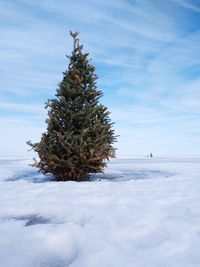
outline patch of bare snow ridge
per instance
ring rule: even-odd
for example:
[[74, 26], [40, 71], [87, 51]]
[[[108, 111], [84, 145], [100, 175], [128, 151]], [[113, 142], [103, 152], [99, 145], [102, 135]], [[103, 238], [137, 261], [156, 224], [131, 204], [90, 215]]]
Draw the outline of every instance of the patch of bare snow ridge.
[[0, 265], [4, 267], [104, 267], [166, 267], [170, 266], [177, 267], [195, 267], [200, 266], [200, 211], [199, 207], [200, 199], [200, 158], [123, 158], [111, 161], [104, 174], [93, 175], [90, 182], [77, 183], [73, 182], [52, 182], [52, 177], [45, 177], [28, 165], [33, 160], [22, 158], [0, 158]]

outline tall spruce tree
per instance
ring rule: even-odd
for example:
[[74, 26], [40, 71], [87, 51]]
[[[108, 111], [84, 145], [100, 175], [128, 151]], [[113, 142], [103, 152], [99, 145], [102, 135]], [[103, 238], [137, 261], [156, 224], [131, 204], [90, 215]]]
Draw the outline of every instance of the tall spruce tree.
[[82, 181], [88, 179], [88, 174], [101, 172], [106, 165], [106, 160], [115, 155], [115, 150], [112, 145], [116, 140], [109, 115], [110, 114], [106, 107], [99, 103], [99, 99], [102, 95], [101, 91], [97, 90], [96, 81], [98, 77], [95, 73], [95, 67], [90, 64], [87, 53], [82, 52], [83, 46], [79, 44], [78, 32], [70, 33], [73, 38], [73, 50], [70, 56], [68, 56], [69, 62], [68, 70], [64, 72], [63, 80], [59, 84], [57, 90], [55, 99], [49, 99], [46, 105], [48, 111], [47, 128], [46, 132], [42, 134], [41, 140], [37, 143], [27, 142], [39, 156], [39, 160], [32, 165], [40, 169], [38, 170], [45, 174], [52, 174], [57, 180], [62, 181], [72, 180], [77, 181]]

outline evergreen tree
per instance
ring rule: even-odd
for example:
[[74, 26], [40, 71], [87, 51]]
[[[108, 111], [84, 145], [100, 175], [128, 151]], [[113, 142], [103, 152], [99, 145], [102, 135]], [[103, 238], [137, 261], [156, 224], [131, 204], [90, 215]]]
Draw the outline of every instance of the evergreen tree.
[[102, 95], [101, 91], [97, 90], [96, 81], [98, 77], [95, 73], [95, 67], [91, 65], [88, 59], [88, 54], [82, 52], [83, 46], [79, 45], [78, 32], [72, 33], [70, 30], [70, 33], [73, 38], [73, 50], [69, 58], [69, 63], [68, 70], [64, 72], [63, 79], [58, 86], [55, 99], [49, 99], [46, 105], [48, 111], [47, 128], [46, 132], [42, 134], [41, 140], [37, 143], [27, 142], [39, 156], [39, 160], [32, 165], [38, 168], [43, 174], [53, 174], [56, 179], [60, 181], [72, 180], [77, 181], [87, 180], [89, 173], [96, 173], [101, 172], [106, 165], [106, 161], [110, 157], [114, 157], [115, 151], [112, 145], [116, 140], [109, 115], [110, 114], [106, 107], [99, 103], [99, 99]]

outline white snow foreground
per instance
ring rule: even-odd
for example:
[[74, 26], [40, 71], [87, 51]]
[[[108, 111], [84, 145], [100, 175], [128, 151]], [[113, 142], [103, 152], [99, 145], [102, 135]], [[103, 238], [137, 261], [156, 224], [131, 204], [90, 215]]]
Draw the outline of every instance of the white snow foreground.
[[5, 267], [146, 267], [200, 267], [200, 159], [157, 158], [149, 159], [123, 159], [111, 161], [104, 174], [96, 176], [93, 182], [78, 183], [74, 182], [50, 182], [34, 169], [27, 165], [33, 160], [16, 158], [9, 159], [1, 157], [0, 162], [0, 266]]

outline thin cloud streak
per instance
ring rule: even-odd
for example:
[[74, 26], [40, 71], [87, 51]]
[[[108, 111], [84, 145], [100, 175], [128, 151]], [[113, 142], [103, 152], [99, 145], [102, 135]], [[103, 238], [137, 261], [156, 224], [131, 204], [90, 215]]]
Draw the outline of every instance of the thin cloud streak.
[[9, 102], [0, 102], [0, 108], [1, 110], [5, 110], [9, 111], [12, 110], [16, 112], [17, 111], [25, 111], [29, 113], [36, 114], [34, 113], [39, 114], [40, 114], [44, 111], [44, 107], [41, 105], [35, 104], [37, 105], [24, 104]]
[[196, 12], [200, 13], [200, 6], [196, 6], [196, 5], [190, 3], [190, 2], [182, 0], [172, 0], [180, 6], [186, 8], [195, 12]]

